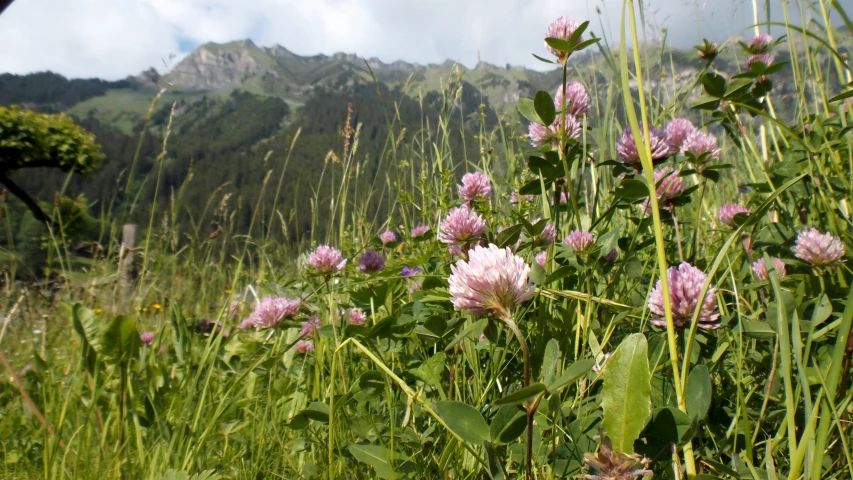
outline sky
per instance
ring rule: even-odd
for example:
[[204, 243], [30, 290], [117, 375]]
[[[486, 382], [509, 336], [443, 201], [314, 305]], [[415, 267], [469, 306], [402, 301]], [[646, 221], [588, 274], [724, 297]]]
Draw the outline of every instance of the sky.
[[[454, 60], [472, 68], [479, 60], [500, 65], [508, 64], [547, 69], [530, 54], [547, 55], [543, 41], [548, 24], [560, 15], [590, 21], [590, 30], [618, 43], [622, 0], [15, 0], [0, 18], [0, 72], [22, 73], [49, 70], [74, 78], [121, 79], [152, 67], [164, 72], [199, 45], [209, 42], [225, 42], [249, 38], [260, 46], [281, 45], [300, 55], [344, 52], [391, 62], [398, 60], [426, 64]], [[645, 0], [645, 38], [660, 39], [663, 26], [667, 28], [667, 40], [676, 46], [688, 48], [700, 42], [703, 37], [720, 42], [732, 35], [752, 35], [752, 1], [739, 0]], [[779, 0], [771, 0], [771, 20], [782, 21]], [[853, 10], [853, 0], [841, 0], [842, 5], [850, 3]]]

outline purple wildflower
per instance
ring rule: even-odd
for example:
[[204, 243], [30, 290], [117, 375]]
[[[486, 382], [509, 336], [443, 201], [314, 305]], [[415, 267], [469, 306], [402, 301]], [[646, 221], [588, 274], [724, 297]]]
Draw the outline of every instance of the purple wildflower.
[[295, 343], [293, 348], [296, 354], [305, 355], [310, 353], [314, 353], [315, 349], [314, 342], [311, 340], [300, 340]]
[[528, 300], [533, 296], [534, 290], [529, 281], [530, 268], [521, 257], [514, 255], [509, 248], [501, 249], [491, 243], [488, 247], [476, 246], [468, 252], [469, 261], [461, 260], [451, 267], [452, 273], [448, 280], [450, 288], [451, 300], [456, 311], [468, 310], [474, 315], [494, 315], [501, 319], [511, 319], [516, 306]]
[[313, 336], [316, 331], [317, 330], [322, 327], [322, 322], [318, 316], [315, 315], [310, 317], [305, 321], [300, 324], [301, 328], [298, 336], [305, 338]]
[[520, 194], [516, 192], [512, 192], [510, 196], [510, 203], [515, 204], [519, 203], [521, 200], [525, 200], [529, 202], [533, 202], [535, 200], [534, 199], [533, 195], [520, 195]]
[[338, 249], [325, 245], [320, 245], [311, 253], [308, 259], [309, 264], [320, 273], [327, 275], [343, 270], [346, 265], [347, 261]]
[[568, 236], [563, 239], [561, 243], [569, 245], [574, 251], [579, 253], [584, 252], [591, 248], [594, 244], [594, 236], [588, 232], [580, 230], [573, 230]]
[[807, 228], [799, 233], [794, 249], [795, 256], [817, 267], [834, 266], [841, 260], [845, 253], [845, 246], [839, 238], [827, 233], [821, 234], [816, 228]]
[[[642, 169], [639, 152], [630, 127], [626, 127], [623, 131], [622, 135], [616, 144], [616, 151], [620, 161], [625, 164], [634, 167], [637, 171]], [[670, 155], [670, 148], [666, 131], [655, 128], [650, 128], [649, 135], [652, 161], [662, 160]], [[640, 127], [642, 132], [642, 124]]]
[[766, 53], [769, 49], [771, 45], [772, 41], [772, 37], [768, 34], [759, 34], [759, 35], [751, 39], [748, 44], [747, 49], [750, 54], [757, 55]]
[[774, 55], [766, 53], [751, 56], [747, 61], [744, 67], [745, 70], [750, 70], [752, 65], [759, 62], [767, 66], [771, 65], [774, 60]]
[[146, 346], [151, 347], [153, 343], [155, 336], [154, 332], [147, 331], [140, 334], [140, 341], [146, 345]]
[[750, 210], [747, 208], [737, 204], [726, 203], [719, 208], [719, 218], [722, 223], [732, 228], [737, 228], [738, 224], [735, 220], [735, 215], [742, 213], [750, 216]]
[[667, 126], [666, 129], [668, 140], [672, 153], [677, 153], [681, 151], [683, 143], [688, 136], [690, 134], [696, 130], [696, 128], [689, 119], [682, 118], [677, 118], [670, 121]]
[[557, 118], [551, 125], [547, 127], [534, 123], [529, 124], [528, 134], [530, 138], [532, 146], [539, 147], [549, 144], [554, 145], [558, 143], [562, 126], [561, 123], [565, 123], [565, 131], [567, 138], [579, 139], [581, 135], [581, 124], [573, 115], [565, 114]]
[[[758, 281], [767, 281], [769, 277], [768, 269], [765, 260], [762, 258], [752, 263], [752, 269]], [[780, 278], [786, 276], [786, 265], [778, 258], [772, 256], [771, 262]]]
[[466, 243], [478, 238], [482, 237], [486, 229], [486, 224], [483, 217], [473, 210], [463, 205], [452, 209], [441, 225], [438, 237], [441, 242], [447, 244], [457, 244]]
[[387, 230], [379, 234], [379, 238], [382, 243], [385, 244], [391, 243], [397, 241], [397, 238], [393, 231]]
[[[563, 111], [564, 106], [566, 109], [565, 113], [576, 117], [588, 113], [590, 104], [590, 97], [582, 83], [571, 81], [565, 84], [563, 88], [559, 88], [555, 98], [555, 107], [558, 114]], [[568, 101], [568, 105], [563, 104]]]
[[682, 144], [682, 151], [684, 154], [688, 153], [692, 154], [695, 158], [699, 158], [703, 154], [708, 154], [706, 161], [719, 159], [721, 151], [718, 147], [716, 137], [698, 130], [689, 134]]
[[301, 300], [294, 300], [282, 297], [268, 296], [259, 302], [255, 310], [250, 316], [253, 326], [259, 328], [272, 328], [278, 325], [282, 320], [295, 317], [301, 304]]
[[546, 260], [547, 262], [548, 253], [547, 251], [543, 251], [541, 252], [535, 256], [535, 261], [543, 268], [545, 268]]
[[411, 277], [416, 275], [422, 272], [422, 269], [416, 266], [414, 267], [403, 266], [401, 272], [401, 276], [404, 277]]
[[362, 326], [366, 325], [367, 318], [365, 313], [361, 309], [357, 308], [349, 308], [349, 324], [351, 325]]
[[549, 222], [545, 226], [542, 232], [538, 235], [532, 239], [534, 246], [547, 246], [553, 244], [557, 236], [557, 232], [554, 226]]
[[412, 238], [416, 238], [421, 236], [425, 234], [430, 231], [430, 227], [427, 225], [422, 225], [415, 226], [411, 231], [410, 235]]
[[[557, 38], [568, 42], [575, 31], [579, 26], [578, 22], [571, 18], [562, 16], [549, 25], [547, 30], [546, 37], [551, 38]], [[562, 62], [566, 60], [566, 53], [555, 49], [546, 42], [545, 43], [546, 48]], [[576, 40], [582, 41], [580, 37]]]
[[491, 192], [492, 188], [489, 178], [484, 173], [477, 171], [478, 172], [468, 173], [463, 176], [461, 184], [458, 187], [458, 191], [461, 197], [470, 203], [471, 202], [478, 197], [487, 198]]
[[[667, 271], [667, 276], [670, 300], [674, 325], [678, 328], [688, 327], [694, 315], [694, 311], [701, 300], [700, 313], [698, 319], [698, 328], [712, 330], [721, 326], [718, 320], [720, 315], [717, 309], [715, 289], [711, 286], [706, 293], [704, 299], [700, 299], [700, 294], [707, 277], [704, 272], [684, 261], [678, 266], [672, 266]], [[648, 306], [653, 315], [651, 323], [658, 326], [666, 326], [661, 280], [658, 280], [650, 295]]]
[[379, 253], [371, 250], [367, 250], [362, 254], [358, 261], [358, 267], [361, 272], [366, 273], [375, 273], [384, 270], [385, 266], [385, 258]]

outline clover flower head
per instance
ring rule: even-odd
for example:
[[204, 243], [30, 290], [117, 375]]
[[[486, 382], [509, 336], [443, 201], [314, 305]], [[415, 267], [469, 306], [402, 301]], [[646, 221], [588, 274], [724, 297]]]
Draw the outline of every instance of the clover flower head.
[[487, 198], [492, 190], [491, 183], [488, 177], [483, 173], [478, 171], [476, 172], [468, 173], [463, 176], [461, 183], [458, 187], [458, 191], [461, 197], [468, 202], [471, 202], [478, 197]]
[[[568, 17], [561, 16], [550, 24], [547, 30], [546, 37], [549, 38], [557, 38], [565, 41], [569, 41], [571, 37], [580, 25], [576, 20]], [[555, 49], [546, 42], [545, 43], [546, 48], [562, 62], [565, 60], [565, 53]], [[580, 37], [577, 41], [582, 41]]]
[[312, 353], [314, 353], [315, 349], [314, 342], [311, 340], [300, 340], [295, 343], [293, 348], [296, 354], [305, 355]]
[[386, 230], [379, 235], [379, 238], [382, 243], [385, 244], [391, 243], [397, 241], [397, 238], [395, 234], [390, 230]]
[[340, 250], [326, 245], [320, 245], [311, 253], [308, 259], [309, 264], [320, 273], [328, 275], [342, 270], [346, 267], [347, 260], [343, 258]]
[[588, 113], [590, 105], [590, 97], [585, 87], [580, 82], [570, 81], [565, 84], [563, 88], [559, 88], [555, 98], [555, 108], [558, 113], [562, 111], [566, 107], [566, 113], [576, 117]]
[[[752, 263], [752, 269], [758, 281], [767, 281], [769, 277], [769, 273], [765, 259], [761, 258]], [[772, 256], [771, 262], [780, 278], [786, 276], [786, 265], [778, 258]]]
[[[717, 309], [716, 293], [714, 287], [709, 287], [703, 299], [699, 297], [707, 277], [704, 272], [686, 262], [682, 262], [679, 266], [672, 266], [667, 271], [667, 278], [674, 325], [678, 328], [684, 328], [689, 326], [698, 304], [700, 309], [698, 320], [698, 327], [704, 329], [715, 329], [721, 326], [718, 320], [720, 315]], [[659, 279], [650, 295], [648, 302], [649, 309], [652, 313], [651, 323], [658, 326], [666, 326], [664, 306], [664, 300], [661, 281]]]
[[366, 273], [375, 273], [384, 270], [385, 266], [385, 258], [379, 253], [371, 250], [367, 250], [362, 254], [358, 261], [358, 267], [361, 272]]
[[750, 216], [750, 210], [747, 208], [737, 204], [726, 203], [719, 208], [719, 220], [726, 225], [732, 228], [737, 228], [738, 224], [735, 220], [735, 216], [742, 213]]
[[421, 236], [425, 234], [430, 231], [430, 227], [427, 225], [422, 225], [415, 226], [411, 231], [410, 235], [412, 238], [416, 238]]
[[[639, 152], [632, 131], [630, 127], [626, 127], [623, 131], [622, 135], [616, 143], [616, 149], [617, 155], [620, 161], [625, 164], [633, 167], [637, 170], [642, 170]], [[652, 161], [662, 160], [671, 154], [671, 148], [669, 144], [667, 132], [663, 130], [655, 128], [649, 128], [649, 139]], [[640, 131], [642, 132], [642, 125], [640, 125]], [[639, 140], [642, 144], [643, 139]]]
[[591, 248], [594, 244], [594, 236], [588, 232], [580, 230], [574, 230], [566, 237], [561, 242], [568, 245], [576, 252], [580, 253], [585, 252]]
[[469, 311], [474, 315], [480, 316], [485, 315], [494, 316], [500, 319], [511, 319], [516, 307], [533, 296], [534, 289], [529, 280], [530, 268], [521, 257], [514, 255], [509, 248], [499, 248], [491, 243], [488, 247], [476, 246], [468, 252], [468, 260], [460, 260], [451, 266], [451, 274], [448, 280], [450, 287], [451, 300], [456, 311]]
[[690, 120], [683, 118], [677, 118], [672, 120], [667, 124], [666, 131], [668, 140], [672, 153], [677, 153], [681, 151], [683, 143], [689, 134], [697, 130]]
[[147, 346], [150, 347], [152, 346], [155, 336], [154, 332], [147, 331], [140, 334], [140, 341]]
[[684, 141], [682, 145], [682, 153], [689, 153], [697, 158], [707, 153], [706, 161], [719, 159], [721, 151], [718, 147], [716, 136], [697, 130], [690, 133]]
[[839, 238], [827, 232], [822, 234], [815, 228], [808, 228], [799, 233], [795, 243], [794, 252], [795, 256], [817, 267], [835, 266], [840, 262], [845, 253], [845, 246]]
[[350, 308], [348, 312], [349, 314], [349, 324], [351, 325], [362, 326], [366, 325], [367, 318], [365, 313], [361, 309], [357, 308]]
[[438, 237], [440, 242], [450, 245], [466, 243], [476, 239], [482, 237], [486, 229], [486, 224], [484, 219], [475, 211], [464, 205], [452, 209], [440, 226], [440, 230]]

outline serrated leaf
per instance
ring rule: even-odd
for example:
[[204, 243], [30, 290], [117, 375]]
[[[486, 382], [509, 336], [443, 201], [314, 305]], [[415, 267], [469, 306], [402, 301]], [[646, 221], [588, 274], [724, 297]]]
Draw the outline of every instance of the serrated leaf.
[[478, 445], [485, 441], [489, 440], [490, 433], [488, 425], [480, 412], [472, 406], [456, 401], [440, 401], [433, 404], [436, 412], [447, 425], [451, 431], [467, 442]]
[[647, 351], [648, 347], [644, 334], [636, 333], [625, 338], [605, 366], [601, 394], [601, 405], [604, 412], [603, 426], [607, 435], [611, 440], [614, 450], [629, 453], [634, 453], [633, 443], [638, 438], [650, 416], [651, 399], [650, 374]]

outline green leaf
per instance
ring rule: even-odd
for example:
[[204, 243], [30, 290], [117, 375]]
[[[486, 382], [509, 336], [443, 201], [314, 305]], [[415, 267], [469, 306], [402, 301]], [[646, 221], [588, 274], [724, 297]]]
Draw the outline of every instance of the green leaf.
[[849, 90], [833, 97], [828, 100], [828, 103], [832, 103], [840, 101], [849, 98], [853, 97], [853, 90]]
[[356, 460], [374, 468], [378, 477], [386, 479], [395, 478], [395, 472], [391, 465], [386, 451], [383, 447], [374, 445], [363, 445], [353, 444], [346, 447]]
[[539, 396], [542, 393], [546, 391], [546, 386], [542, 383], [536, 383], [516, 391], [494, 402], [494, 406], [500, 406], [519, 405], [524, 403], [529, 400]]
[[654, 410], [652, 418], [644, 432], [646, 437], [650, 437], [655, 438], [665, 443], [674, 443], [678, 445], [685, 443], [692, 438], [694, 431], [692, 419], [686, 414], [675, 408], [671, 407], [666, 407]]
[[518, 438], [525, 430], [527, 425], [527, 416], [524, 411], [515, 406], [506, 406], [499, 409], [492, 421], [490, 428], [490, 435], [493, 442], [500, 444], [507, 444], [512, 442]]
[[503, 464], [500, 460], [493, 446], [490, 442], [484, 442], [483, 446], [486, 454], [487, 464], [487, 472], [491, 480], [505, 480], [506, 475], [503, 469]]
[[636, 333], [625, 338], [605, 366], [601, 394], [601, 405], [604, 412], [603, 425], [607, 436], [611, 439], [614, 450], [629, 453], [634, 453], [633, 443], [638, 438], [650, 415], [651, 400], [650, 373], [647, 352], [648, 348], [646, 339], [642, 333]]
[[318, 402], [311, 402], [306, 409], [302, 410], [298, 415], [302, 415], [309, 419], [323, 423], [328, 423], [329, 419], [329, 408], [327, 404]]
[[726, 88], [726, 81], [724, 77], [716, 73], [710, 72], [705, 74], [704, 74], [701, 80], [706, 93], [712, 97], [720, 98], [725, 94]]
[[571, 50], [571, 46], [569, 42], [563, 39], [555, 37], [546, 37], [545, 42], [550, 46], [556, 50], [564, 52]]
[[428, 359], [415, 369], [409, 370], [411, 374], [423, 381], [428, 385], [435, 387], [440, 387], [441, 379], [441, 375], [444, 370], [446, 355], [444, 352], [439, 352]]
[[536, 92], [533, 102], [535, 110], [542, 124], [547, 126], [552, 124], [556, 117], [554, 102], [549, 93], [542, 90]]
[[434, 408], [438, 414], [447, 425], [451, 431], [467, 442], [478, 445], [485, 441], [489, 440], [490, 433], [488, 425], [479, 411], [470, 405], [455, 401], [441, 401], [434, 403]]
[[555, 379], [557, 368], [560, 362], [560, 352], [558, 343], [556, 339], [550, 339], [546, 345], [542, 360], [541, 375], [542, 382], [546, 385], [551, 384]]
[[641, 181], [634, 179], [624, 179], [617, 187], [614, 191], [615, 195], [630, 200], [641, 199], [649, 196], [649, 190], [647, 184]]
[[712, 398], [712, 387], [708, 368], [704, 365], [697, 365], [690, 373], [688, 377], [685, 395], [687, 410], [691, 417], [700, 420], [705, 418], [709, 409]]
[[546, 179], [555, 179], [561, 177], [563, 173], [560, 168], [557, 167], [546, 159], [535, 156], [528, 157], [528, 168], [533, 172], [540, 175]]
[[498, 234], [496, 239], [496, 243], [500, 248], [504, 248], [508, 246], [514, 245], [518, 240], [523, 229], [523, 225], [517, 224], [506, 228]]
[[382, 393], [386, 386], [385, 379], [381, 373], [374, 370], [370, 370], [361, 375], [358, 381], [359, 388], [366, 394], [370, 396], [375, 396]]
[[132, 358], [138, 351], [142, 344], [136, 326], [135, 321], [125, 316], [116, 316], [105, 331], [102, 338], [103, 351], [106, 356], [118, 361], [125, 362]]
[[591, 370], [595, 363], [595, 359], [583, 359], [576, 362], [566, 369], [561, 376], [547, 387], [549, 392], [556, 392], [563, 388], [567, 385], [576, 381]]
[[524, 98], [520, 98], [518, 101], [517, 106], [519, 113], [527, 119], [528, 121], [539, 124], [543, 124], [537, 113], [532, 99]]

